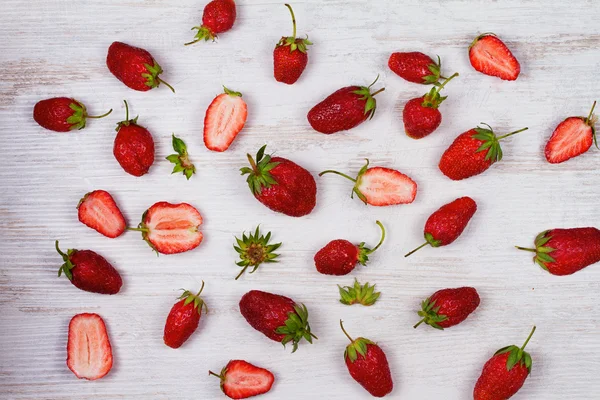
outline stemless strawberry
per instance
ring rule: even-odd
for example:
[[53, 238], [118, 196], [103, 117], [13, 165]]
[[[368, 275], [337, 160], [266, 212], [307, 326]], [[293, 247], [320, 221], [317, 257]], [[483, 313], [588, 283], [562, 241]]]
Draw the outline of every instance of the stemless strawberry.
[[221, 152], [227, 150], [244, 126], [247, 118], [247, 106], [240, 92], [231, 91], [224, 86], [224, 93], [217, 96], [210, 104], [206, 112], [204, 122], [204, 143], [209, 150]]
[[126, 223], [124, 218], [119, 208], [110, 193], [103, 190], [96, 190], [86, 194], [80, 201], [77, 207], [79, 221], [107, 237], [111, 238], [115, 238], [119, 236], [125, 231]]
[[520, 64], [508, 48], [498, 37], [491, 33], [485, 33], [475, 38], [469, 48], [469, 56], [470, 62], [474, 69], [484, 74], [501, 78], [501, 79], [513, 81], [516, 80], [520, 73]]
[[388, 63], [389, 68], [400, 77], [410, 82], [422, 84], [434, 84], [438, 82], [440, 78], [446, 79], [440, 76], [441, 62], [439, 55], [437, 63], [428, 56], [420, 52], [396, 52], [391, 54]]
[[72, 98], [62, 97], [57, 97], [39, 101], [34, 105], [33, 116], [34, 120], [41, 126], [46, 129], [58, 132], [66, 132], [77, 129], [83, 129], [86, 125], [86, 118], [92, 118], [97, 119], [105, 117], [111, 113], [112, 109], [104, 114], [97, 116], [92, 116], [88, 115], [84, 104]]
[[68, 331], [67, 354], [67, 366], [77, 377], [89, 380], [94, 380], [102, 378], [111, 370], [113, 363], [113, 357], [111, 345], [104, 321], [98, 314], [86, 313], [76, 315], [70, 320]]
[[596, 105], [595, 101], [587, 118], [581, 117], [570, 117], [561, 122], [554, 131], [545, 148], [545, 156], [548, 162], [554, 164], [561, 163], [578, 156], [588, 151], [594, 141], [598, 147], [596, 139], [595, 124], [598, 118], [593, 113]]

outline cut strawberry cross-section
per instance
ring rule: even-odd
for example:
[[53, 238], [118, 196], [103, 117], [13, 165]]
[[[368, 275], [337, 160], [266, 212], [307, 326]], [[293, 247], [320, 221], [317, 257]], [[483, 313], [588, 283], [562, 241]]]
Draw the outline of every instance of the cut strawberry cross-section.
[[102, 378], [109, 372], [112, 367], [113, 361], [112, 350], [104, 321], [98, 314], [82, 313], [74, 316], [71, 320], [69, 325], [67, 349], [67, 366], [77, 377], [89, 380], [94, 380]]

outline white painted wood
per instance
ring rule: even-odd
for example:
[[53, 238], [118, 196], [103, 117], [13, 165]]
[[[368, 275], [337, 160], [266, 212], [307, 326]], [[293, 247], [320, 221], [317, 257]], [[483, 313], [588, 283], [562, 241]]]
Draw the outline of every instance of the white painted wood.
[[[116, 1], [4, 0], [1, 13], [0, 152], [0, 399], [220, 399], [218, 380], [207, 376], [208, 369], [218, 370], [231, 358], [242, 358], [273, 370], [278, 380], [266, 399], [368, 399], [368, 395], [349, 376], [341, 359], [346, 341], [337, 324], [341, 317], [350, 333], [378, 341], [387, 353], [395, 380], [394, 399], [468, 399], [484, 362], [501, 346], [522, 343], [534, 323], [539, 328], [528, 348], [534, 359], [533, 373], [515, 399], [597, 399], [600, 386], [598, 295], [600, 288], [600, 266], [594, 266], [570, 277], [553, 277], [533, 265], [529, 255], [514, 250], [513, 244], [529, 245], [539, 230], [600, 224], [598, 149], [558, 167], [543, 160], [543, 145], [557, 123], [567, 116], [585, 114], [598, 94], [600, 10], [593, 1], [354, 1], [305, 1], [293, 4], [301, 33], [307, 33], [312, 41], [309, 66], [298, 84], [289, 87], [273, 80], [271, 54], [274, 43], [291, 29], [288, 12], [279, 1], [239, 1], [236, 27], [215, 42], [183, 47], [194, 35], [189, 29], [200, 21], [204, 1]], [[318, 206], [310, 216], [296, 219], [272, 213], [253, 199], [237, 169], [264, 143], [279, 155], [291, 158], [315, 173], [331, 167], [355, 174], [368, 156], [373, 164], [396, 168], [412, 176], [420, 185], [416, 202], [408, 206], [369, 208], [349, 198], [350, 184], [334, 176], [318, 178]], [[77, 222], [75, 206], [84, 192], [102, 188], [113, 193], [131, 225], [137, 224], [143, 211], [156, 201], [191, 202], [204, 216], [205, 242], [192, 253], [156, 257], [134, 231], [111, 241]], [[401, 50], [418, 50], [442, 56], [444, 73], [462, 74], [445, 90], [449, 98], [441, 107], [445, 118], [438, 132], [419, 142], [403, 134], [401, 112], [404, 102], [427, 89], [404, 81], [386, 69], [389, 53]], [[308, 306], [313, 330], [319, 340], [293, 354], [249, 328], [236, 307], [242, 294], [254, 288], [288, 295]], [[505, 159], [483, 175], [458, 183], [449, 181], [435, 168], [441, 154], [455, 136], [484, 120], [501, 132], [528, 126], [530, 130], [504, 143]], [[379, 95], [376, 118], [349, 132], [328, 136], [312, 132], [305, 118], [310, 107], [341, 86], [370, 83], [378, 73], [386, 91]], [[65, 365], [67, 323], [75, 313], [96, 311], [106, 319], [114, 350], [115, 366], [108, 376], [96, 382], [78, 381]], [[111, 297], [81, 292], [55, 275], [61, 260], [52, 248], [55, 238], [65, 247], [94, 249], [109, 259], [123, 274], [125, 284], [122, 293]], [[163, 77], [177, 89], [175, 96], [164, 87], [148, 93], [133, 92], [116, 80], [105, 67], [106, 48], [116, 39], [149, 49], [165, 70]], [[205, 150], [201, 136], [204, 110], [223, 85], [243, 92], [250, 112], [247, 126], [231, 148], [221, 155]], [[149, 174], [139, 179], [125, 174], [112, 157], [113, 126], [124, 117], [123, 98], [153, 134], [157, 145], [156, 161]], [[474, 285], [483, 299], [480, 307], [464, 324], [444, 332], [412, 327], [420, 301], [439, 288]], [[480, 208], [462, 238], [447, 248], [423, 250], [406, 260], [401, 255], [421, 242], [424, 220], [437, 207], [463, 194], [475, 197]], [[374, 244], [378, 238], [377, 218], [387, 226], [389, 239], [369, 263], [350, 276], [334, 278], [317, 274], [312, 261], [313, 254], [329, 240], [340, 237]], [[90, 123], [84, 131], [61, 134], [45, 132], [31, 119], [33, 105], [40, 99], [60, 95], [77, 97], [95, 114], [114, 107], [111, 117]], [[206, 280], [205, 298], [210, 309], [193, 338], [178, 351], [162, 344], [163, 322], [181, 287], [197, 289]], [[494, 31], [505, 40], [522, 63], [522, 75], [512, 84], [476, 73], [469, 65], [466, 49], [474, 35]], [[260, 224], [282, 242], [280, 262], [237, 281], [233, 237]], [[339, 305], [336, 284], [351, 284], [354, 278], [378, 284], [382, 299], [372, 308]], [[173, 131], [186, 141], [199, 173], [191, 180], [169, 174], [170, 135]]]

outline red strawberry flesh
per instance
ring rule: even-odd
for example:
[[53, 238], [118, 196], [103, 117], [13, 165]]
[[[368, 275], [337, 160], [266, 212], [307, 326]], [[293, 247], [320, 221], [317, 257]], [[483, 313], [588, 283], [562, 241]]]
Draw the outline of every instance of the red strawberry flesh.
[[505, 44], [499, 38], [492, 34], [483, 34], [475, 39], [471, 45], [469, 51], [470, 62], [476, 70], [490, 76], [495, 76], [505, 80], [516, 80], [520, 72], [520, 64]]
[[221, 388], [225, 395], [232, 399], [244, 399], [266, 393], [270, 390], [274, 382], [274, 377], [272, 373], [266, 369], [261, 368], [242, 360], [232, 360], [222, 369], [220, 376], [210, 370], [209, 373], [221, 379]]
[[76, 315], [71, 319], [68, 332], [67, 355], [67, 365], [72, 372], [79, 378], [94, 380], [102, 378], [109, 372], [112, 367], [113, 361], [112, 350], [104, 321], [99, 315], [94, 314], [85, 313]]
[[225, 93], [218, 95], [209, 106], [206, 112], [204, 123], [204, 140], [206, 147], [210, 150], [221, 152], [227, 150], [240, 131], [242, 130], [246, 122], [247, 116], [247, 106], [240, 93], [225, 88]]
[[126, 225], [125, 220], [121, 212], [113, 198], [109, 193], [103, 190], [96, 190], [85, 195], [81, 200], [78, 206], [78, 217], [80, 221], [89, 227], [110, 238], [115, 238], [119, 236], [125, 231]]

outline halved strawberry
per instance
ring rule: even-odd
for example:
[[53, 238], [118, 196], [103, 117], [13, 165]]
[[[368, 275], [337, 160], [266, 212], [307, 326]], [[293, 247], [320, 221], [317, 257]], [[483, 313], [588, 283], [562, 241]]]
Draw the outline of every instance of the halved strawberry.
[[224, 93], [217, 96], [212, 102], [207, 109], [204, 121], [204, 141], [206, 146], [209, 150], [221, 152], [227, 150], [240, 131], [243, 129], [247, 118], [247, 106], [243, 99], [241, 93], [230, 90], [224, 86]]
[[113, 361], [112, 350], [104, 321], [98, 314], [84, 313], [75, 315], [70, 321], [68, 333], [67, 354], [67, 366], [77, 377], [89, 380], [94, 380], [102, 378], [109, 372], [112, 367]]
[[570, 117], [566, 119], [558, 125], [545, 147], [545, 156], [548, 162], [553, 163], [561, 163], [584, 153], [589, 149], [594, 141], [598, 147], [596, 140], [595, 125], [597, 118], [593, 113], [596, 103], [595, 101], [587, 118], [581, 117]]
[[413, 202], [417, 193], [417, 184], [408, 176], [396, 170], [382, 167], [376, 167], [368, 168], [369, 159], [359, 172], [356, 179], [337, 171], [327, 170], [320, 173], [319, 176], [328, 173], [334, 173], [355, 182], [352, 195], [356, 194], [365, 204], [376, 206], [384, 206], [402, 204], [408, 204]]
[[125, 231], [126, 225], [125, 219], [113, 198], [109, 193], [103, 190], [97, 190], [88, 193], [81, 199], [78, 205], [78, 217], [80, 221], [89, 227], [110, 238], [115, 238], [119, 236]]
[[242, 360], [231, 360], [222, 370], [219, 375], [209, 370], [209, 374], [221, 378], [221, 388], [224, 394], [233, 399], [243, 399], [266, 393], [270, 390], [274, 381], [274, 377], [272, 373], [266, 369], [260, 368]]
[[469, 48], [469, 56], [471, 64], [476, 70], [490, 76], [495, 76], [505, 80], [516, 80], [520, 72], [520, 64], [505, 44], [496, 36], [490, 33], [486, 33], [475, 38]]

